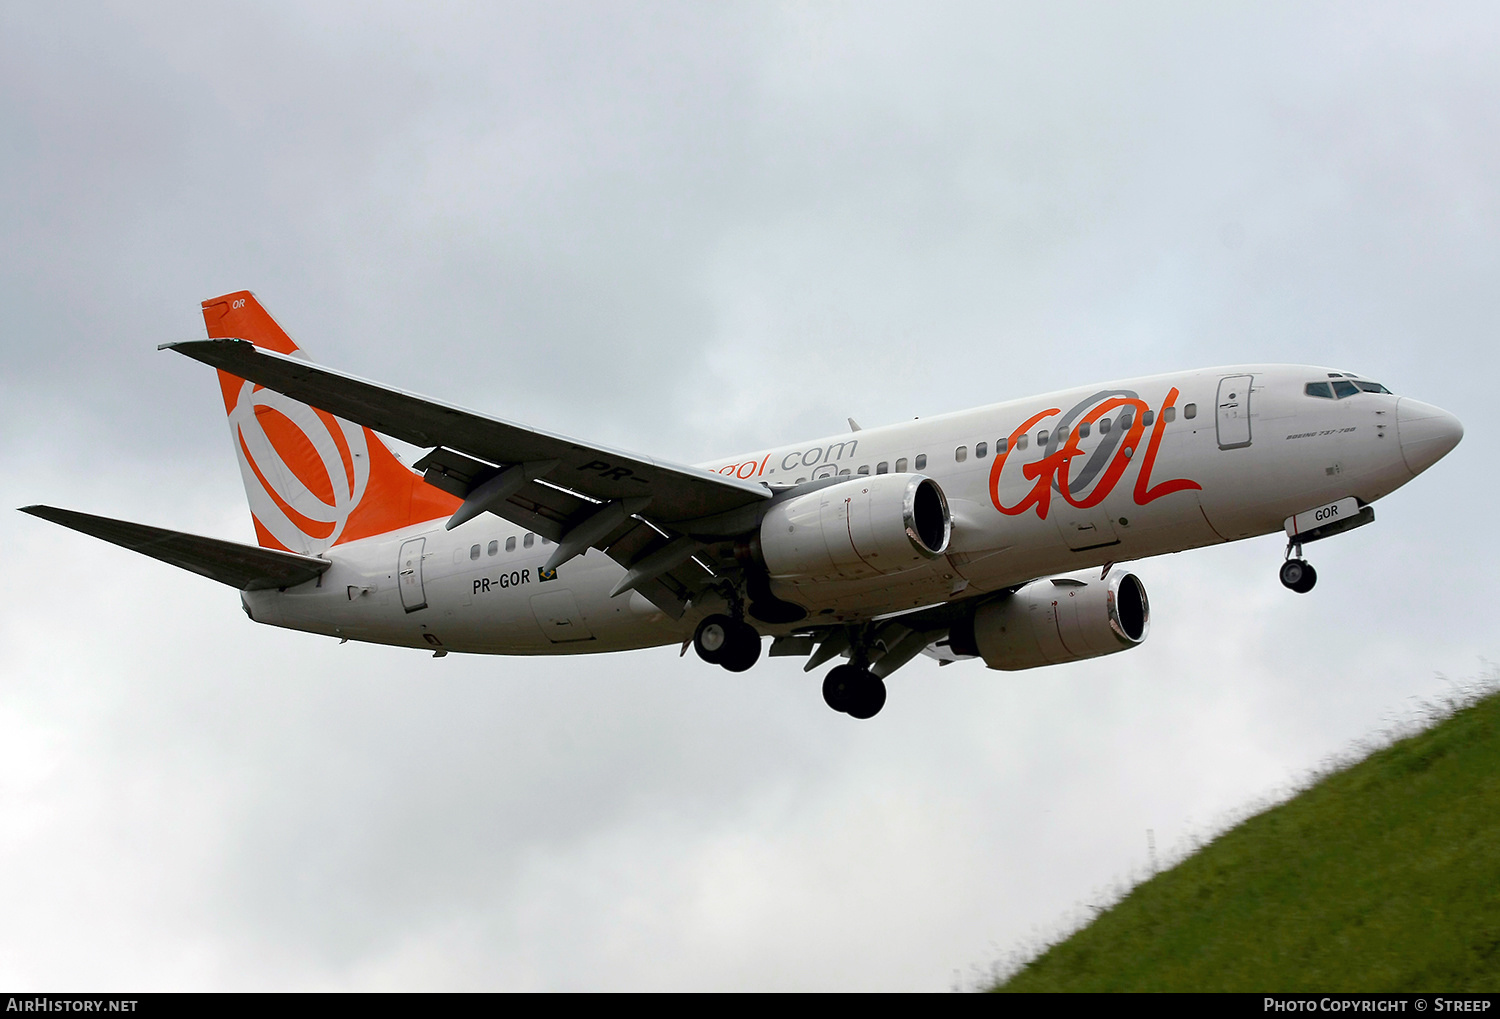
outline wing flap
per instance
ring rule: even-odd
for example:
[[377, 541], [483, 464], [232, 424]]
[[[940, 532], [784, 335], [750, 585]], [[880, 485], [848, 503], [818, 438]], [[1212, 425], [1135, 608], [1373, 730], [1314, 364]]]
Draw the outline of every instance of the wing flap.
[[690, 554], [700, 546], [692, 539], [661, 534], [659, 530], [643, 522], [630, 520], [631, 527], [617, 532], [605, 549], [607, 555], [627, 570], [627, 575], [611, 594], [617, 596], [629, 590], [636, 590], [673, 619], [681, 618], [689, 600], [714, 579], [714, 575]]
[[332, 565], [327, 560], [98, 516], [54, 507], [38, 505], [23, 507], [21, 511], [149, 556], [240, 590], [252, 590], [292, 587], [315, 579]]

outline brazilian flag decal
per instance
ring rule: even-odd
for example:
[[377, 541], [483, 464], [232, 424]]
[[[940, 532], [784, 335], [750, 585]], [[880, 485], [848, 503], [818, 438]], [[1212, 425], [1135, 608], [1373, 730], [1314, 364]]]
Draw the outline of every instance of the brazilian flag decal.
[[538, 581], [543, 582], [552, 581], [557, 579], [557, 569], [548, 569], [544, 567], [539, 567], [538, 572]]

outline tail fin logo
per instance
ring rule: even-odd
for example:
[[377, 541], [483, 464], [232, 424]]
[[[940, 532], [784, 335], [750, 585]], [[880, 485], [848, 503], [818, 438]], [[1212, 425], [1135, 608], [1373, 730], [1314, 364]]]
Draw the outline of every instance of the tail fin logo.
[[308, 554], [324, 552], [338, 541], [368, 488], [371, 468], [366, 429], [247, 381], [241, 387], [229, 418], [242, 473], [254, 518], [287, 550]]

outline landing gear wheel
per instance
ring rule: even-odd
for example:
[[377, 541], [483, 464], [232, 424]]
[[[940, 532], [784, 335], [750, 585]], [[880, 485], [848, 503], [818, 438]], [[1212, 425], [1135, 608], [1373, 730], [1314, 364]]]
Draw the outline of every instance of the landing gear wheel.
[[1307, 593], [1311, 591], [1315, 585], [1317, 580], [1317, 574], [1313, 565], [1304, 563], [1304, 574], [1300, 583], [1292, 589], [1298, 593]]
[[694, 649], [702, 660], [710, 664], [721, 664], [733, 640], [732, 636], [736, 623], [728, 616], [718, 614], [707, 617], [701, 621], [696, 630], [693, 640]]
[[728, 671], [737, 673], [745, 671], [752, 667], [759, 659], [762, 649], [760, 634], [749, 624], [742, 622], [732, 622], [728, 633], [729, 639], [721, 651], [718, 664]]
[[1280, 567], [1279, 576], [1282, 584], [1291, 590], [1298, 593], [1306, 593], [1312, 590], [1316, 582], [1317, 576], [1315, 569], [1303, 559], [1289, 559]]
[[822, 693], [826, 704], [832, 709], [841, 713], [846, 711], [853, 690], [865, 673], [854, 665], [840, 665], [829, 671], [822, 684]]
[[1297, 585], [1301, 583], [1306, 563], [1298, 559], [1288, 559], [1281, 567], [1279, 571], [1279, 579], [1285, 587], [1295, 590]]
[[886, 687], [882, 680], [869, 672], [851, 664], [838, 666], [830, 671], [823, 682], [822, 690], [824, 699], [830, 708], [848, 714], [853, 718], [866, 719], [872, 717], [880, 711], [886, 700]]
[[880, 712], [886, 702], [887, 692], [884, 681], [868, 672], [864, 672], [862, 682], [856, 686], [845, 710], [852, 717], [858, 719], [868, 719]]

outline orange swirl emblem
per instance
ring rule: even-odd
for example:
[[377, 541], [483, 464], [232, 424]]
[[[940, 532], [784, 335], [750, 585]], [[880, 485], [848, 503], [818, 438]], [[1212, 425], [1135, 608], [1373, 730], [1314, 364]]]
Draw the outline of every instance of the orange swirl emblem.
[[245, 484], [255, 518], [274, 539], [289, 550], [311, 555], [335, 545], [364, 495], [369, 482], [370, 461], [365, 429], [268, 389], [260, 388], [247, 381], [240, 389], [229, 419]]

